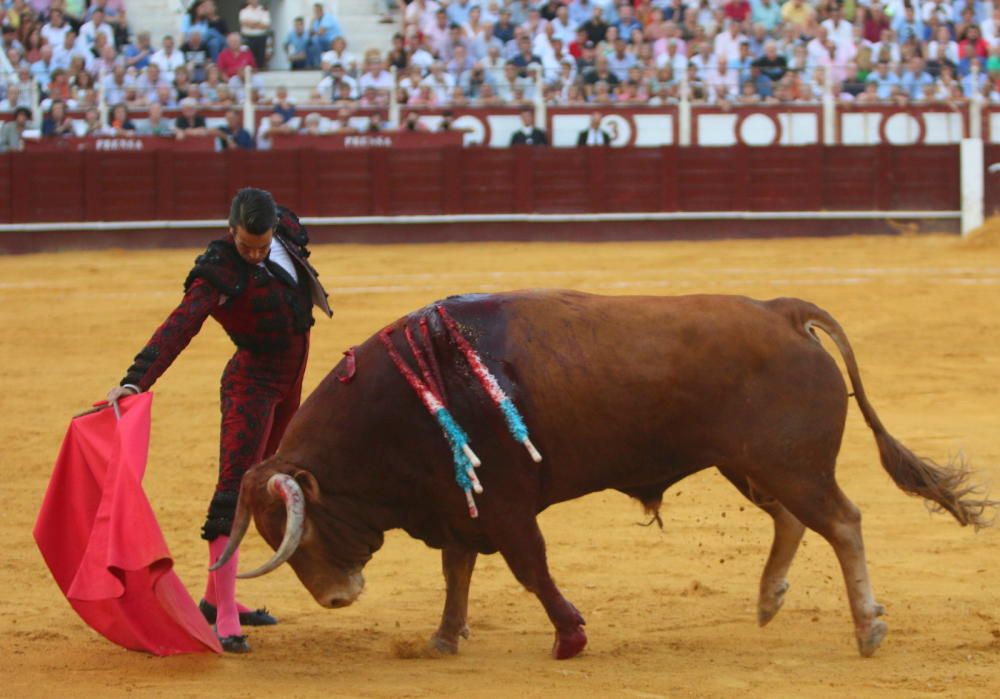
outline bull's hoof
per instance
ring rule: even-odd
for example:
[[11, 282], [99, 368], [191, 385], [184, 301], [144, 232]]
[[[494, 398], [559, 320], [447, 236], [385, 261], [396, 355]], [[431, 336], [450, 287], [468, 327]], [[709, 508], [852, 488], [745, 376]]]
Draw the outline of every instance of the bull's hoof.
[[459, 637], [466, 639], [470, 638], [470, 631], [468, 626], [464, 626], [459, 631], [457, 635], [448, 634], [439, 630], [432, 636], [429, 642], [431, 647], [438, 652], [445, 654], [454, 655], [458, 653], [459, 647]]
[[759, 599], [757, 618], [759, 626], [763, 627], [774, 618], [783, 605], [786, 593], [789, 588], [789, 583], [784, 580], [775, 585], [772, 585], [770, 590], [766, 593], [762, 592]]
[[859, 652], [862, 657], [872, 657], [886, 635], [888, 631], [887, 625], [883, 620], [875, 619], [866, 630], [858, 634], [857, 640]]
[[581, 626], [572, 631], [556, 632], [556, 640], [552, 650], [553, 657], [558, 660], [564, 660], [574, 657], [583, 651], [587, 643], [587, 638], [584, 630]]

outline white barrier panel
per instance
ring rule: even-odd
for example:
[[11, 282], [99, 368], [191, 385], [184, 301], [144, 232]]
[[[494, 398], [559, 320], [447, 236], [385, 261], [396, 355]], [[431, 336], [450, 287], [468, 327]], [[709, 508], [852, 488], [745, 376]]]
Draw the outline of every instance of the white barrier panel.
[[962, 139], [960, 164], [961, 172], [961, 232], [963, 236], [983, 224], [984, 216], [984, 147], [982, 139], [974, 138]]

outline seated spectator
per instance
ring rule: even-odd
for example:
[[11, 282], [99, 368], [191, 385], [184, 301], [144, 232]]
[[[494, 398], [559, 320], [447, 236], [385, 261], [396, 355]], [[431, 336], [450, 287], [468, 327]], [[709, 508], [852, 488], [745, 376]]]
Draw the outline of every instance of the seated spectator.
[[85, 112], [82, 132], [81, 136], [88, 137], [110, 136], [114, 133], [102, 123], [97, 108], [88, 108]]
[[153, 104], [149, 106], [148, 117], [144, 122], [140, 122], [136, 128], [137, 135], [152, 136], [173, 136], [175, 131], [174, 126], [167, 120], [163, 116], [163, 108], [158, 104]]
[[339, 109], [336, 119], [332, 120], [328, 128], [328, 133], [357, 133], [358, 129], [353, 126], [351, 122], [351, 111], [348, 109]]
[[249, 67], [256, 70], [257, 66], [253, 54], [242, 43], [241, 34], [233, 32], [226, 37], [226, 49], [219, 54], [216, 63], [223, 77], [228, 80], [238, 75], [242, 78], [244, 68]]
[[932, 76], [924, 70], [924, 61], [918, 56], [914, 56], [908, 63], [907, 70], [903, 75], [901, 79], [901, 86], [904, 92], [913, 100], [918, 100], [922, 99], [925, 93], [925, 86], [934, 86], [934, 80]]
[[888, 101], [892, 96], [894, 91], [901, 83], [900, 79], [895, 73], [890, 71], [889, 63], [885, 61], [878, 62], [876, 71], [869, 74], [866, 80], [867, 83], [871, 83], [876, 85], [876, 91], [877, 99], [881, 101]]
[[305, 27], [305, 21], [303, 17], [296, 17], [293, 22], [293, 27], [286, 36], [283, 46], [285, 52], [292, 70], [303, 70], [308, 68], [308, 52], [309, 36]]
[[53, 55], [52, 64], [54, 69], [59, 68], [68, 71], [74, 58], [79, 57], [83, 60], [85, 64], [94, 61], [89, 52], [77, 45], [77, 36], [74, 32], [68, 31], [65, 36], [62, 45], [53, 45]]
[[117, 64], [111, 73], [105, 76], [103, 82], [106, 103], [113, 104], [121, 103], [125, 101], [125, 95], [128, 90], [135, 88], [135, 81], [132, 76], [127, 74], [124, 64]]
[[188, 136], [202, 136], [206, 135], [210, 132], [206, 127], [206, 123], [205, 119], [198, 111], [197, 103], [192, 98], [187, 98], [180, 103], [181, 113], [175, 120], [175, 128], [178, 138], [182, 138]]
[[20, 107], [30, 108], [31, 104], [30, 97], [27, 93], [23, 92], [17, 84], [8, 86], [5, 97], [0, 100], [0, 111], [14, 111]]
[[759, 58], [752, 63], [752, 67], [757, 69], [772, 82], [776, 82], [780, 80], [788, 68], [786, 58], [779, 54], [777, 48], [777, 43], [770, 41], [765, 44], [764, 55]]
[[256, 140], [256, 148], [259, 150], [270, 150], [273, 146], [272, 138], [277, 134], [295, 134], [296, 130], [292, 127], [288, 125], [281, 114], [277, 112], [273, 112], [263, 120], [258, 128]]
[[[332, 102], [344, 98], [352, 100], [360, 97], [360, 91], [358, 83], [355, 79], [346, 74], [343, 64], [336, 62], [330, 67], [330, 73], [321, 80], [313, 94], [325, 102]], [[346, 86], [346, 92], [342, 91], [342, 86]]]
[[188, 35], [185, 41], [180, 47], [180, 51], [183, 56], [185, 65], [190, 75], [192, 82], [199, 83], [204, 81], [206, 68], [210, 61], [210, 51], [199, 30], [193, 29]]
[[452, 91], [456, 84], [455, 78], [450, 74], [445, 72], [444, 65], [441, 61], [437, 61], [432, 65], [430, 73], [420, 82], [421, 86], [427, 86], [433, 91], [436, 103], [443, 104], [447, 102]]
[[427, 126], [420, 121], [420, 116], [417, 112], [409, 111], [400, 126], [400, 130], [412, 132], [427, 132], [428, 130]]
[[307, 63], [310, 68], [316, 68], [320, 66], [320, 58], [322, 54], [330, 49], [332, 41], [343, 33], [338, 22], [332, 15], [325, 12], [322, 1], [313, 4], [313, 18], [309, 27], [309, 42], [307, 48]]
[[151, 56], [150, 63], [158, 66], [165, 80], [173, 83], [175, 71], [185, 64], [185, 55], [180, 51], [176, 49], [173, 37], [167, 34], [162, 41], [162, 48]]
[[601, 128], [601, 122], [603, 117], [601, 112], [592, 112], [590, 119], [590, 123], [588, 129], [583, 130], [578, 133], [577, 146], [607, 146], [611, 144], [611, 135], [606, 131]]
[[68, 104], [72, 97], [72, 86], [69, 79], [69, 75], [66, 71], [60, 70], [55, 70], [52, 74], [52, 81], [46, 86], [45, 91], [47, 98], [63, 102]]
[[296, 113], [296, 108], [293, 100], [289, 97], [287, 87], [283, 86], [278, 86], [272, 104], [273, 111], [282, 117], [282, 124], [286, 123], [294, 117]]
[[102, 10], [97, 9], [85, 23], [80, 27], [79, 38], [83, 48], [92, 50], [97, 41], [96, 37], [100, 34], [105, 36], [108, 44], [114, 47], [115, 43], [114, 30], [110, 24], [105, 21], [106, 17]]
[[148, 66], [151, 59], [155, 52], [152, 47], [150, 33], [147, 31], [141, 31], [136, 34], [135, 42], [127, 44], [123, 49], [122, 54], [125, 60], [125, 64], [127, 68], [132, 68], [137, 71], [142, 71]]
[[29, 128], [29, 123], [31, 116], [31, 112], [27, 107], [19, 106], [15, 109], [13, 120], [4, 122], [0, 127], [0, 153], [15, 151], [20, 151], [24, 149], [23, 133]]
[[51, 75], [55, 68], [52, 62], [52, 47], [46, 43], [40, 48], [38, 60], [31, 62], [30, 71], [36, 83], [40, 85], [47, 85], [51, 79]]
[[135, 80], [135, 86], [145, 101], [150, 102], [155, 100], [156, 91], [162, 86], [170, 86], [170, 83], [162, 77], [159, 66], [154, 63], [150, 63], [142, 74]]
[[41, 28], [41, 33], [48, 43], [53, 48], [64, 45], [66, 35], [73, 30], [65, 20], [65, 16], [61, 9], [53, 8], [49, 14], [49, 20]]
[[234, 109], [228, 109], [225, 116], [226, 121], [225, 125], [215, 130], [219, 137], [219, 144], [222, 150], [233, 148], [244, 149], [254, 149], [254, 142], [253, 138], [250, 134], [242, 125], [242, 117], [238, 110]]
[[322, 117], [317, 112], [313, 112], [305, 116], [303, 122], [303, 126], [299, 132], [302, 135], [314, 136], [325, 135], [326, 133], [322, 125]]
[[218, 101], [218, 91], [220, 87], [228, 87], [221, 77], [221, 74], [216, 64], [210, 63], [206, 66], [205, 77], [204, 81], [199, 86], [202, 97], [206, 103], [214, 103]]
[[150, 99], [150, 103], [158, 103], [163, 107], [168, 109], [178, 107], [179, 103], [176, 90], [170, 85], [166, 84], [161, 84], [156, 90]]
[[380, 94], [388, 95], [389, 91], [393, 89], [394, 83], [391, 73], [384, 69], [384, 65], [380, 58], [376, 57], [370, 57], [366, 62], [366, 72], [359, 78], [358, 85], [363, 92], [369, 88], [373, 88]]
[[180, 66], [175, 73], [175, 78], [173, 86], [177, 101], [190, 96], [192, 89], [196, 89], [196, 85], [193, 83], [185, 66]]
[[337, 36], [331, 43], [330, 48], [321, 55], [321, 66], [332, 66], [337, 63], [342, 64], [348, 76], [356, 77], [358, 72], [358, 61], [356, 56], [347, 50], [347, 44], [346, 39], [342, 36]]
[[73, 121], [66, 112], [66, 103], [59, 99], [53, 101], [42, 122], [42, 136], [46, 138], [58, 138], [74, 135], [73, 130]]

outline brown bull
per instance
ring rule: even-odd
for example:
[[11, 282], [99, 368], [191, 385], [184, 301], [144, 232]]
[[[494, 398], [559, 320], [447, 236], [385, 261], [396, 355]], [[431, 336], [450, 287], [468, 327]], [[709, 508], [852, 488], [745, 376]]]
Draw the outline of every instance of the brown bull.
[[913, 454], [886, 431], [865, 393], [850, 343], [837, 321], [816, 306], [793, 298], [761, 302], [737, 296], [605, 297], [565, 291], [534, 291], [453, 298], [443, 303], [519, 407], [544, 460], [537, 465], [512, 438], [432, 309], [424, 309], [392, 324], [397, 349], [404, 351], [403, 326], [425, 319], [431, 327], [431, 351], [439, 364], [448, 402], [482, 460], [478, 518], [470, 518], [462, 491], [455, 484], [450, 452], [441, 432], [374, 337], [356, 350], [357, 376], [344, 383], [345, 366], [333, 370], [300, 408], [275, 455], [244, 476], [231, 545], [235, 550], [252, 519], [276, 553], [270, 562], [245, 577], [263, 574], [287, 560], [310, 593], [325, 608], [353, 603], [363, 588], [362, 568], [381, 545], [384, 531], [398, 528], [442, 551], [447, 592], [442, 621], [432, 640], [438, 648], [454, 652], [466, 629], [469, 585], [477, 554], [500, 552], [518, 580], [538, 597], [556, 629], [555, 658], [571, 658], [585, 647], [584, 619], [553, 583], [536, 515], [550, 505], [611, 487], [637, 498], [656, 516], [665, 490], [688, 475], [713, 466], [774, 519], [775, 539], [760, 582], [758, 621], [763, 626], [780, 610], [787, 587], [786, 576], [806, 526], [830, 542], [843, 570], [860, 653], [870, 657], [888, 631], [870, 587], [857, 508], [838, 487], [833, 472], [843, 433], [849, 394], [837, 365], [815, 337], [816, 328], [828, 333], [841, 353], [859, 407], [876, 440], [883, 466], [901, 489], [951, 513], [960, 524], [982, 526], [992, 502], [976, 498], [963, 468], [936, 465]]

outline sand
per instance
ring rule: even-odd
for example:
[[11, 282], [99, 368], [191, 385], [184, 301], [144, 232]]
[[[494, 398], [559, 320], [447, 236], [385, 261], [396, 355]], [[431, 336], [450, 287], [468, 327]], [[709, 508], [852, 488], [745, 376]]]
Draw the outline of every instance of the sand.
[[[618, 493], [600, 493], [552, 508], [541, 517], [553, 575], [587, 619], [590, 645], [581, 657], [564, 663], [549, 659], [552, 630], [537, 600], [518, 586], [499, 556], [481, 557], [473, 580], [470, 611], [472, 635], [455, 658], [427, 654], [422, 644], [436, 626], [444, 599], [439, 554], [396, 531], [366, 569], [367, 591], [355, 606], [334, 612], [319, 608], [287, 568], [240, 586], [240, 597], [250, 605], [266, 604], [281, 620], [280, 626], [250, 631], [253, 654], [240, 657], [188, 656], [162, 659], [121, 650], [88, 630], [62, 598], [31, 539], [31, 530], [69, 417], [103, 396], [179, 298], [180, 286], [196, 250], [55, 254], [0, 258], [0, 393], [4, 507], [0, 513], [0, 535], [6, 543], [0, 566], [0, 694], [6, 697], [96, 696], [107, 697], [553, 696], [706, 697], [983, 696], [1000, 687], [1000, 532], [963, 529], [897, 490], [879, 465], [871, 435], [852, 404], [837, 474], [842, 487], [863, 511], [868, 558], [877, 599], [888, 609], [889, 635], [874, 658], [863, 660], [856, 653], [842, 577], [829, 545], [809, 532], [792, 569], [786, 607], [764, 630], [755, 624], [757, 582], [770, 542], [772, 524], [714, 471], [693, 476], [666, 493], [663, 530], [639, 527], [641, 507]], [[317, 323], [306, 387], [315, 386], [346, 350], [404, 312], [451, 293], [548, 286], [618, 294], [738, 293], [764, 298], [793, 294], [816, 302], [839, 318], [854, 343], [869, 394], [891, 432], [916, 451], [941, 459], [963, 452], [1000, 496], [1000, 243], [988, 234], [969, 244], [947, 236], [645, 244], [503, 244], [316, 248], [314, 259], [330, 288], [336, 319]], [[212, 321], [155, 388], [152, 447], [145, 485], [174, 555], [177, 571], [197, 599], [202, 591], [207, 552], [198, 532], [214, 482], [218, 443], [218, 375], [231, 351], [227, 338]], [[242, 553], [247, 566], [264, 560], [270, 549], [252, 531]]]

